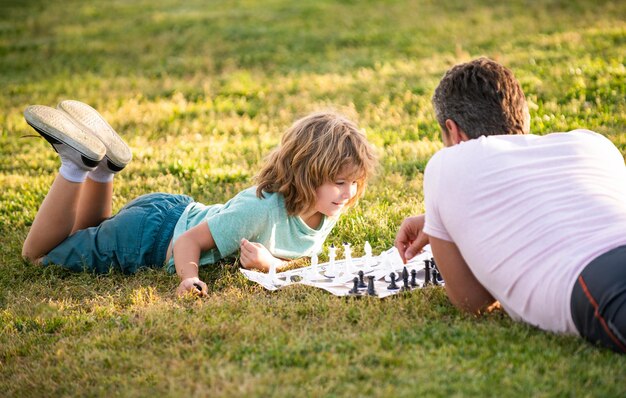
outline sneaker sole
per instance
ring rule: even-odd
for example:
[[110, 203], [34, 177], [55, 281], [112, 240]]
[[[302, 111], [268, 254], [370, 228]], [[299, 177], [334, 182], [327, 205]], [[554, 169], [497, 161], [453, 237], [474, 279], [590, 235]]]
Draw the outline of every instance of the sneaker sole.
[[93, 133], [104, 145], [106, 149], [106, 156], [109, 168], [115, 171], [120, 171], [132, 160], [132, 153], [129, 147], [117, 133], [95, 109], [84, 103], [73, 100], [65, 100], [58, 104], [57, 108], [67, 114], [78, 124], [84, 129]]
[[81, 154], [84, 163], [88, 166], [93, 167], [99, 163], [105, 156], [106, 149], [102, 143], [95, 137], [84, 131], [71, 120], [66, 114], [53, 108], [41, 105], [33, 105], [27, 107], [24, 112], [24, 117], [27, 123], [32, 127], [51, 144], [60, 143], [64, 144], [72, 148]]

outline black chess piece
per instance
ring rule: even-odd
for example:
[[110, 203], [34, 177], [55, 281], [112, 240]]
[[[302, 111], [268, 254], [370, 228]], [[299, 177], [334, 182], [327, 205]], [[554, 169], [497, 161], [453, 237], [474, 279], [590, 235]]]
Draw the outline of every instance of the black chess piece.
[[200, 292], [202, 292], [202, 288], [200, 284], [196, 283], [193, 284], [196, 289]]
[[393, 272], [389, 275], [391, 282], [386, 289], [391, 290], [395, 290], [399, 289], [399, 288], [396, 283], [396, 280], [395, 273]]
[[364, 272], [361, 270], [359, 270], [358, 273], [358, 288], [366, 288], [367, 286], [364, 281]]
[[359, 294], [358, 286], [359, 282], [359, 278], [355, 277], [353, 280], [353, 288], [348, 292], [351, 294]]
[[370, 275], [367, 277], [368, 279], [367, 294], [371, 296], [377, 296], [374, 285], [374, 276]]
[[406, 267], [404, 267], [402, 273], [403, 286], [402, 286], [401, 290], [404, 291], [410, 290], [409, 281], [409, 276], [408, 271]]
[[433, 269], [432, 272], [432, 284], [436, 286], [439, 285], [439, 280], [438, 282], [439, 274], [439, 273], [437, 269]]
[[430, 265], [431, 267], [431, 261], [429, 260], [424, 260], [425, 265], [425, 269], [424, 286], [426, 286], [430, 284], [431, 274], [431, 270]]
[[432, 256], [430, 260], [431, 262], [431, 268], [437, 271], [438, 274], [439, 272], [439, 270], [434, 258]]
[[411, 281], [410, 283], [411, 287], [418, 287], [417, 278], [417, 270], [413, 269], [411, 271]]

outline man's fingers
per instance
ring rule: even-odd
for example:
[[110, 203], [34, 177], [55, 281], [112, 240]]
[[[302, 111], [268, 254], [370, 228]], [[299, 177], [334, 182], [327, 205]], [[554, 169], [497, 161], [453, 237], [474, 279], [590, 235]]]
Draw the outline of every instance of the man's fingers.
[[425, 245], [428, 244], [428, 236], [422, 233], [417, 238], [417, 239], [410, 243], [407, 248], [404, 254], [404, 258], [408, 261], [416, 255], [420, 253]]
[[396, 240], [394, 243], [394, 245], [398, 251], [398, 252], [400, 255], [403, 262], [404, 263], [406, 263], [405, 252], [407, 246], [405, 242], [397, 239]]

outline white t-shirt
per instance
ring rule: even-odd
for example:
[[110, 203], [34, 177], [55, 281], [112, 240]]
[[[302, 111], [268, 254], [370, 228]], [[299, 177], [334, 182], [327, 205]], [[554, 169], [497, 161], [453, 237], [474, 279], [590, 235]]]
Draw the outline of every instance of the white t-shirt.
[[441, 150], [432, 157], [425, 170], [424, 187], [426, 206], [426, 221], [424, 232], [431, 236], [455, 243], [478, 281], [499, 301], [510, 316], [549, 331], [577, 334], [570, 312], [571, 291], [579, 274], [590, 261], [613, 248], [626, 244], [626, 169], [622, 155], [610, 141], [601, 135], [584, 129], [565, 133], [555, 133], [544, 136], [530, 135], [503, 135], [478, 138]]

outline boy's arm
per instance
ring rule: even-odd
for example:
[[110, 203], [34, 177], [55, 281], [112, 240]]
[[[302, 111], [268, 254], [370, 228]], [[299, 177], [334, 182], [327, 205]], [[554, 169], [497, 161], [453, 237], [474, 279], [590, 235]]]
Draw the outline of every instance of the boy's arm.
[[207, 288], [205, 284], [198, 277], [198, 263], [202, 252], [207, 251], [215, 247], [215, 243], [212, 235], [207, 223], [203, 222], [183, 233], [176, 241], [173, 248], [173, 253], [176, 271], [181, 280], [177, 293], [181, 295], [189, 291], [196, 289], [195, 284], [197, 284], [201, 287], [203, 295], [206, 294]]
[[462, 310], [472, 313], [477, 314], [487, 309], [497, 301], [494, 298], [475, 277], [468, 266], [455, 243], [436, 238], [430, 236], [429, 240], [431, 247], [437, 266], [440, 271], [445, 282], [445, 287], [447, 295], [454, 306]]

